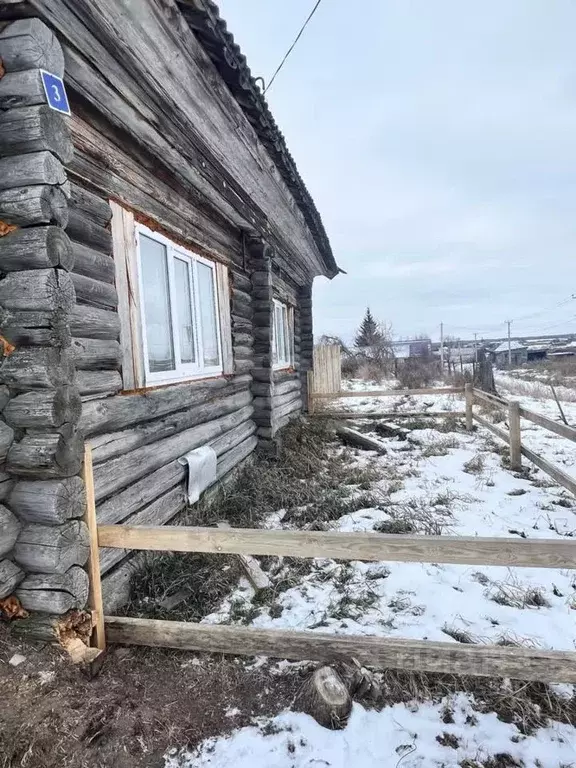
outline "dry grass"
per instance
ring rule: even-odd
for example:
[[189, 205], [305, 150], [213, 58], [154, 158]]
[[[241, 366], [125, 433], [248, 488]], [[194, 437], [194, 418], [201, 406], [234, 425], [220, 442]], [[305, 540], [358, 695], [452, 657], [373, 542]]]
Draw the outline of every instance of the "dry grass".
[[[234, 527], [260, 527], [272, 513], [282, 510], [284, 523], [311, 530], [324, 530], [342, 516], [380, 503], [381, 495], [370, 490], [372, 483], [383, 475], [371, 466], [358, 466], [351, 450], [342, 448], [335, 438], [330, 423], [324, 420], [312, 421], [300, 420], [289, 424], [282, 432], [278, 459], [262, 457], [244, 468], [233, 483], [224, 487], [208, 501], [201, 502], [180, 518], [181, 524], [211, 526], [225, 519]], [[177, 553], [161, 553], [149, 556], [133, 576], [130, 603], [125, 610], [129, 615], [197, 621], [215, 610], [237, 583], [240, 573], [237, 557], [221, 555]], [[277, 558], [271, 558], [267, 566], [281, 568], [284, 572], [275, 574], [282, 584], [296, 582], [312, 564], [298, 560], [296, 565], [286, 558], [281, 566]], [[176, 608], [165, 609], [160, 604], [167, 598], [179, 592], [185, 585], [190, 593]]]
[[[554, 398], [549, 384], [539, 381], [531, 381], [516, 378], [510, 375], [507, 379], [505, 383], [499, 382], [499, 386], [501, 390], [506, 390], [506, 395], [522, 396], [529, 397], [540, 400], [549, 400]], [[563, 386], [557, 386], [556, 391], [559, 400], [563, 402], [576, 402], [576, 389]]]

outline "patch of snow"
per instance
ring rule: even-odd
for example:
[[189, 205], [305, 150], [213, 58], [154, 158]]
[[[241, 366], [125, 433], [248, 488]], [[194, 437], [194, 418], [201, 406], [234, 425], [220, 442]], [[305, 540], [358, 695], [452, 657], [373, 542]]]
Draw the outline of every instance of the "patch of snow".
[[[271, 719], [259, 719], [255, 725], [236, 730], [231, 736], [207, 740], [192, 752], [171, 753], [166, 757], [165, 768], [310, 768], [324, 766], [331, 768], [379, 768], [399, 766], [403, 768], [457, 768], [467, 759], [482, 762], [498, 754], [507, 754], [527, 768], [556, 768], [560, 765], [572, 765], [576, 759], [576, 728], [556, 722], [530, 736], [523, 735], [515, 725], [499, 720], [494, 713], [479, 713], [474, 708], [472, 698], [462, 693], [436, 704], [397, 704], [379, 711], [367, 710], [358, 704], [354, 705], [347, 727], [340, 731], [327, 730], [306, 714], [285, 712]], [[447, 706], [452, 710], [454, 723], [442, 723], [442, 714]]]

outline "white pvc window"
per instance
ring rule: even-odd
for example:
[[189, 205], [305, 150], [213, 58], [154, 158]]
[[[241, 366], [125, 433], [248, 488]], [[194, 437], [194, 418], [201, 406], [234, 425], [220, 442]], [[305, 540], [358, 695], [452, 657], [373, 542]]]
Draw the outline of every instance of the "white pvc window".
[[140, 287], [145, 383], [168, 383], [193, 377], [222, 372], [222, 357], [216, 282], [216, 265], [189, 251], [142, 225], [137, 225], [139, 283]]
[[285, 304], [275, 299], [273, 300], [274, 320], [273, 324], [272, 345], [273, 368], [284, 368], [292, 366], [293, 360], [292, 350], [293, 346], [292, 314], [290, 308]]

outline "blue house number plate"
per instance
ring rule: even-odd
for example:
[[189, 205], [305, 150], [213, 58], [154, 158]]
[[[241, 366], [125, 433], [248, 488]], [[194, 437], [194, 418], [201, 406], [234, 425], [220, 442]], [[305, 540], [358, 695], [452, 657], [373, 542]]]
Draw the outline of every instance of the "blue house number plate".
[[66, 115], [71, 115], [69, 104], [63, 80], [57, 75], [41, 70], [42, 81], [48, 104], [50, 108]]

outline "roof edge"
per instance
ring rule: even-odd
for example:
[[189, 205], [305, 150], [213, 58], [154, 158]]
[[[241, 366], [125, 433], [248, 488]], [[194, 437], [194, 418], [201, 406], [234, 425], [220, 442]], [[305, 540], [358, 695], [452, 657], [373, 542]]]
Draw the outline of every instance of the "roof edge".
[[312, 235], [326, 269], [325, 276], [334, 278], [340, 270], [336, 262], [319, 212], [299, 173], [295, 162], [287, 147], [286, 142], [248, 65], [246, 59], [220, 15], [217, 5], [211, 0], [177, 0], [185, 19], [216, 68], [268, 152], [299, 208]]

